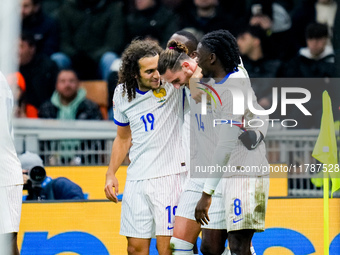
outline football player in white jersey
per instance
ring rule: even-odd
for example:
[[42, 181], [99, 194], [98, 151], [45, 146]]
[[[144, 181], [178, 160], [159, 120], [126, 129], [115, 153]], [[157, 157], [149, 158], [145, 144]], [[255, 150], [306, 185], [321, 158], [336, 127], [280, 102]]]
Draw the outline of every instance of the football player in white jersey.
[[[186, 166], [190, 165], [194, 167], [196, 165], [208, 165], [212, 159], [214, 149], [218, 139], [211, 124], [213, 121], [211, 102], [207, 104], [207, 115], [202, 115], [200, 105], [195, 107], [195, 103], [189, 104], [192, 106], [189, 113], [184, 114], [183, 132], [187, 140], [190, 140], [190, 134], [185, 134], [190, 132], [190, 113], [192, 117], [193, 124], [191, 128], [191, 142], [196, 142], [190, 146], [190, 141], [186, 142], [184, 147], [186, 151]], [[176, 216], [176, 221], [173, 238], [171, 240], [173, 250], [173, 254], [192, 254], [192, 248], [201, 228], [201, 224], [197, 223], [194, 217], [194, 209], [201, 195], [205, 180], [200, 178], [192, 178], [186, 183], [184, 191], [181, 195], [179, 205]], [[160, 71], [162, 78], [171, 83], [178, 88], [185, 84], [186, 97], [190, 99], [190, 92], [188, 88], [189, 79], [191, 83], [190, 91], [199, 85], [195, 83], [199, 81], [193, 81], [192, 77], [201, 78], [201, 70], [197, 65], [196, 61], [190, 58], [190, 53], [186, 51], [184, 44], [187, 40], [183, 40], [179, 37], [175, 37], [174, 40], [170, 40], [168, 44], [168, 49], [161, 53], [160, 57], [158, 70]], [[212, 205], [209, 210], [210, 220], [209, 224], [202, 226], [202, 236], [201, 252], [204, 254], [221, 254], [225, 249], [225, 242], [227, 238], [224, 205], [221, 193], [217, 193], [214, 197]], [[178, 42], [180, 40], [184, 41], [182, 43]]]
[[[229, 87], [234, 86], [242, 90], [243, 95], [247, 97], [246, 91], [252, 90], [246, 71], [238, 67], [240, 60], [236, 40], [227, 30], [218, 30], [205, 35], [200, 42], [197, 49], [198, 57], [198, 64], [202, 69], [203, 77], [212, 77], [215, 81], [214, 88], [221, 98], [222, 103], [217, 105], [213, 111], [214, 119], [224, 119], [230, 124], [216, 125], [215, 130], [219, 138], [213, 156], [212, 165], [225, 166], [232, 166], [237, 172], [230, 171], [222, 183], [225, 205], [229, 247], [232, 255], [251, 255], [250, 246], [254, 232], [264, 231], [265, 215], [268, 198], [269, 182], [268, 173], [263, 170], [262, 166], [268, 166], [268, 162], [265, 156], [265, 144], [261, 141], [255, 149], [248, 150], [238, 138], [243, 132], [242, 128], [248, 128], [249, 121], [255, 120], [256, 116], [250, 110], [246, 104], [244, 114], [237, 115], [233, 113], [233, 98]], [[209, 218], [208, 212], [214, 191], [223, 173], [214, 175], [215, 178], [206, 178], [201, 198], [195, 209], [195, 219], [202, 224], [208, 224]], [[256, 98], [252, 93], [253, 106], [257, 109]], [[261, 171], [245, 172], [244, 169], [254, 168]]]
[[14, 145], [13, 129], [12, 124], [13, 96], [9, 86], [3, 74], [0, 71], [0, 152], [0, 232], [0, 254], [4, 254], [15, 255], [19, 254], [17, 243], [17, 233], [19, 229], [22, 201], [23, 180], [21, 166], [19, 159], [18, 159]]
[[[180, 197], [180, 200], [176, 215], [176, 222], [174, 230], [174, 234], [171, 240], [171, 245], [173, 250], [173, 254], [193, 254], [193, 248], [197, 238], [201, 230], [201, 225], [195, 221], [194, 214], [194, 209], [198, 200], [200, 199], [201, 191], [204, 185], [204, 179], [190, 178], [186, 183], [184, 190]], [[191, 100], [191, 94], [188, 86], [190, 78], [202, 78], [201, 70], [197, 65], [196, 61], [189, 57], [191, 52], [189, 53], [185, 44], [180, 42], [181, 38], [175, 37], [175, 40], [170, 40], [166, 50], [161, 53], [160, 57], [158, 70], [160, 71], [162, 77], [165, 81], [170, 82], [178, 89], [184, 90], [184, 105]], [[212, 206], [213, 213], [211, 212], [212, 217], [211, 224], [202, 227], [202, 235], [201, 252], [205, 255], [208, 250], [213, 254], [220, 254], [224, 251], [225, 243], [227, 236], [224, 213], [224, 208], [221, 195], [217, 195]], [[190, 118], [190, 114], [196, 114], [191, 109], [191, 113], [184, 108], [183, 134], [187, 168], [189, 169], [191, 164], [197, 164], [195, 160], [207, 158], [211, 153], [200, 153], [200, 155], [190, 151]], [[191, 131], [195, 133], [195, 136], [206, 137], [197, 141], [201, 144], [206, 143], [207, 152], [209, 151], [209, 144], [214, 142], [214, 137], [209, 138], [205, 136], [204, 128], [198, 128]], [[203, 123], [208, 116], [200, 116], [201, 123]], [[195, 158], [191, 158], [190, 155], [195, 155]], [[194, 93], [199, 92], [197, 89]], [[175, 67], [178, 63], [179, 67]]]
[[135, 255], [149, 254], [149, 246], [152, 237], [156, 236], [158, 253], [162, 255], [171, 255], [170, 240], [173, 230], [174, 216], [176, 212], [178, 200], [187, 174], [184, 161], [179, 121], [180, 91], [176, 89], [170, 84], [160, 84], [160, 76], [157, 70], [159, 55], [162, 49], [153, 41], [134, 40], [125, 50], [122, 56], [122, 65], [119, 71], [119, 84], [115, 91], [113, 100], [114, 108], [114, 121], [117, 125], [117, 135], [113, 144], [111, 158], [106, 177], [105, 191], [107, 198], [117, 203], [118, 181], [115, 175], [131, 145], [129, 156], [131, 161], [127, 171], [127, 178], [123, 195], [120, 234], [126, 236], [128, 241], [128, 254]]

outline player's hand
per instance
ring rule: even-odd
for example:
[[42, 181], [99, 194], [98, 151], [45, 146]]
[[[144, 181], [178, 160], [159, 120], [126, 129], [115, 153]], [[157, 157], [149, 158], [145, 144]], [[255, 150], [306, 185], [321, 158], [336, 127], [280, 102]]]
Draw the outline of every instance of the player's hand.
[[194, 99], [196, 103], [196, 104], [201, 103], [202, 94], [205, 94], [205, 92], [203, 92], [203, 91], [196, 88], [192, 88], [194, 89], [190, 89], [190, 91], [192, 99]]
[[201, 199], [198, 202], [195, 209], [195, 217], [196, 221], [202, 225], [206, 224], [207, 225], [208, 225], [208, 221], [210, 221], [208, 214], [208, 211], [211, 204], [211, 195], [209, 195], [203, 192], [202, 195]]
[[260, 131], [256, 130], [250, 130], [243, 132], [238, 138], [241, 140], [244, 145], [248, 150], [252, 150], [256, 148], [260, 143], [263, 139], [264, 137]]
[[106, 197], [110, 200], [116, 203], [118, 202], [118, 198], [119, 186], [118, 180], [114, 174], [108, 174], [107, 172], [106, 177], [106, 181], [104, 190], [105, 192]]

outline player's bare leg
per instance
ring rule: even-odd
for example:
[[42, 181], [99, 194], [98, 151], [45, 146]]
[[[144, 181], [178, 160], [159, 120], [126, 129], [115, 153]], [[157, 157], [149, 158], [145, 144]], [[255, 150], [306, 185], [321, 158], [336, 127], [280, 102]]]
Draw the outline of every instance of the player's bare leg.
[[176, 216], [175, 219], [175, 225], [173, 235], [173, 239], [171, 239], [171, 245], [172, 251], [174, 255], [179, 254], [193, 254], [193, 248], [201, 229], [201, 225], [195, 221], [182, 217]]
[[136, 238], [128, 237], [127, 236], [128, 243], [127, 252], [128, 250], [128, 255], [148, 255], [149, 253], [149, 248], [151, 240], [151, 239]]
[[245, 230], [231, 231], [228, 234], [228, 241], [231, 253], [231, 255], [251, 255], [250, 246], [251, 248], [251, 242], [254, 232], [254, 230], [248, 229]]
[[15, 255], [19, 255], [19, 252], [17, 244], [17, 233], [11, 233], [11, 237], [12, 249], [12, 254]]
[[228, 235], [227, 230], [211, 229], [202, 229], [202, 241], [200, 251], [201, 249], [202, 254], [206, 255], [210, 255], [221, 254], [224, 252], [225, 248], [225, 243], [227, 239]]
[[170, 242], [171, 236], [156, 236], [157, 243], [156, 244], [156, 245], [159, 255], [171, 255], [172, 253], [172, 251], [170, 247]]
[[17, 244], [17, 234], [16, 232], [14, 233], [10, 233], [0, 234], [0, 254], [13, 255], [19, 255], [19, 252]]

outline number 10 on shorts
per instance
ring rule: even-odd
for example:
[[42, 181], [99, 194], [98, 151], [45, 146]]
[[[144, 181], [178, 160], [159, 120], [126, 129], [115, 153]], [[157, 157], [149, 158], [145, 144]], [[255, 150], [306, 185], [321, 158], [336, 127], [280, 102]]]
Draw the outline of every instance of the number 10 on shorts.
[[[173, 223], [173, 219], [174, 219], [177, 207], [178, 206], [174, 206], [173, 208], [170, 206], [168, 206], [164, 209], [167, 211], [168, 217], [168, 223], [171, 224]], [[168, 228], [169, 230], [173, 228], [173, 226], [168, 226]]]

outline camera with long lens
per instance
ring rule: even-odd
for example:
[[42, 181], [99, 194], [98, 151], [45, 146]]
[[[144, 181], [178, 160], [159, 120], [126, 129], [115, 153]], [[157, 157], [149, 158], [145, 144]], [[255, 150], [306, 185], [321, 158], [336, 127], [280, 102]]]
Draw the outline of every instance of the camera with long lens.
[[44, 180], [46, 176], [46, 172], [44, 168], [40, 166], [34, 166], [29, 172], [29, 176], [32, 183], [32, 187], [41, 187], [41, 185]]
[[40, 200], [44, 199], [42, 184], [44, 181], [46, 177], [46, 172], [44, 168], [40, 166], [34, 166], [28, 173], [29, 179], [25, 185], [24, 188], [28, 191], [28, 195], [27, 200]]

